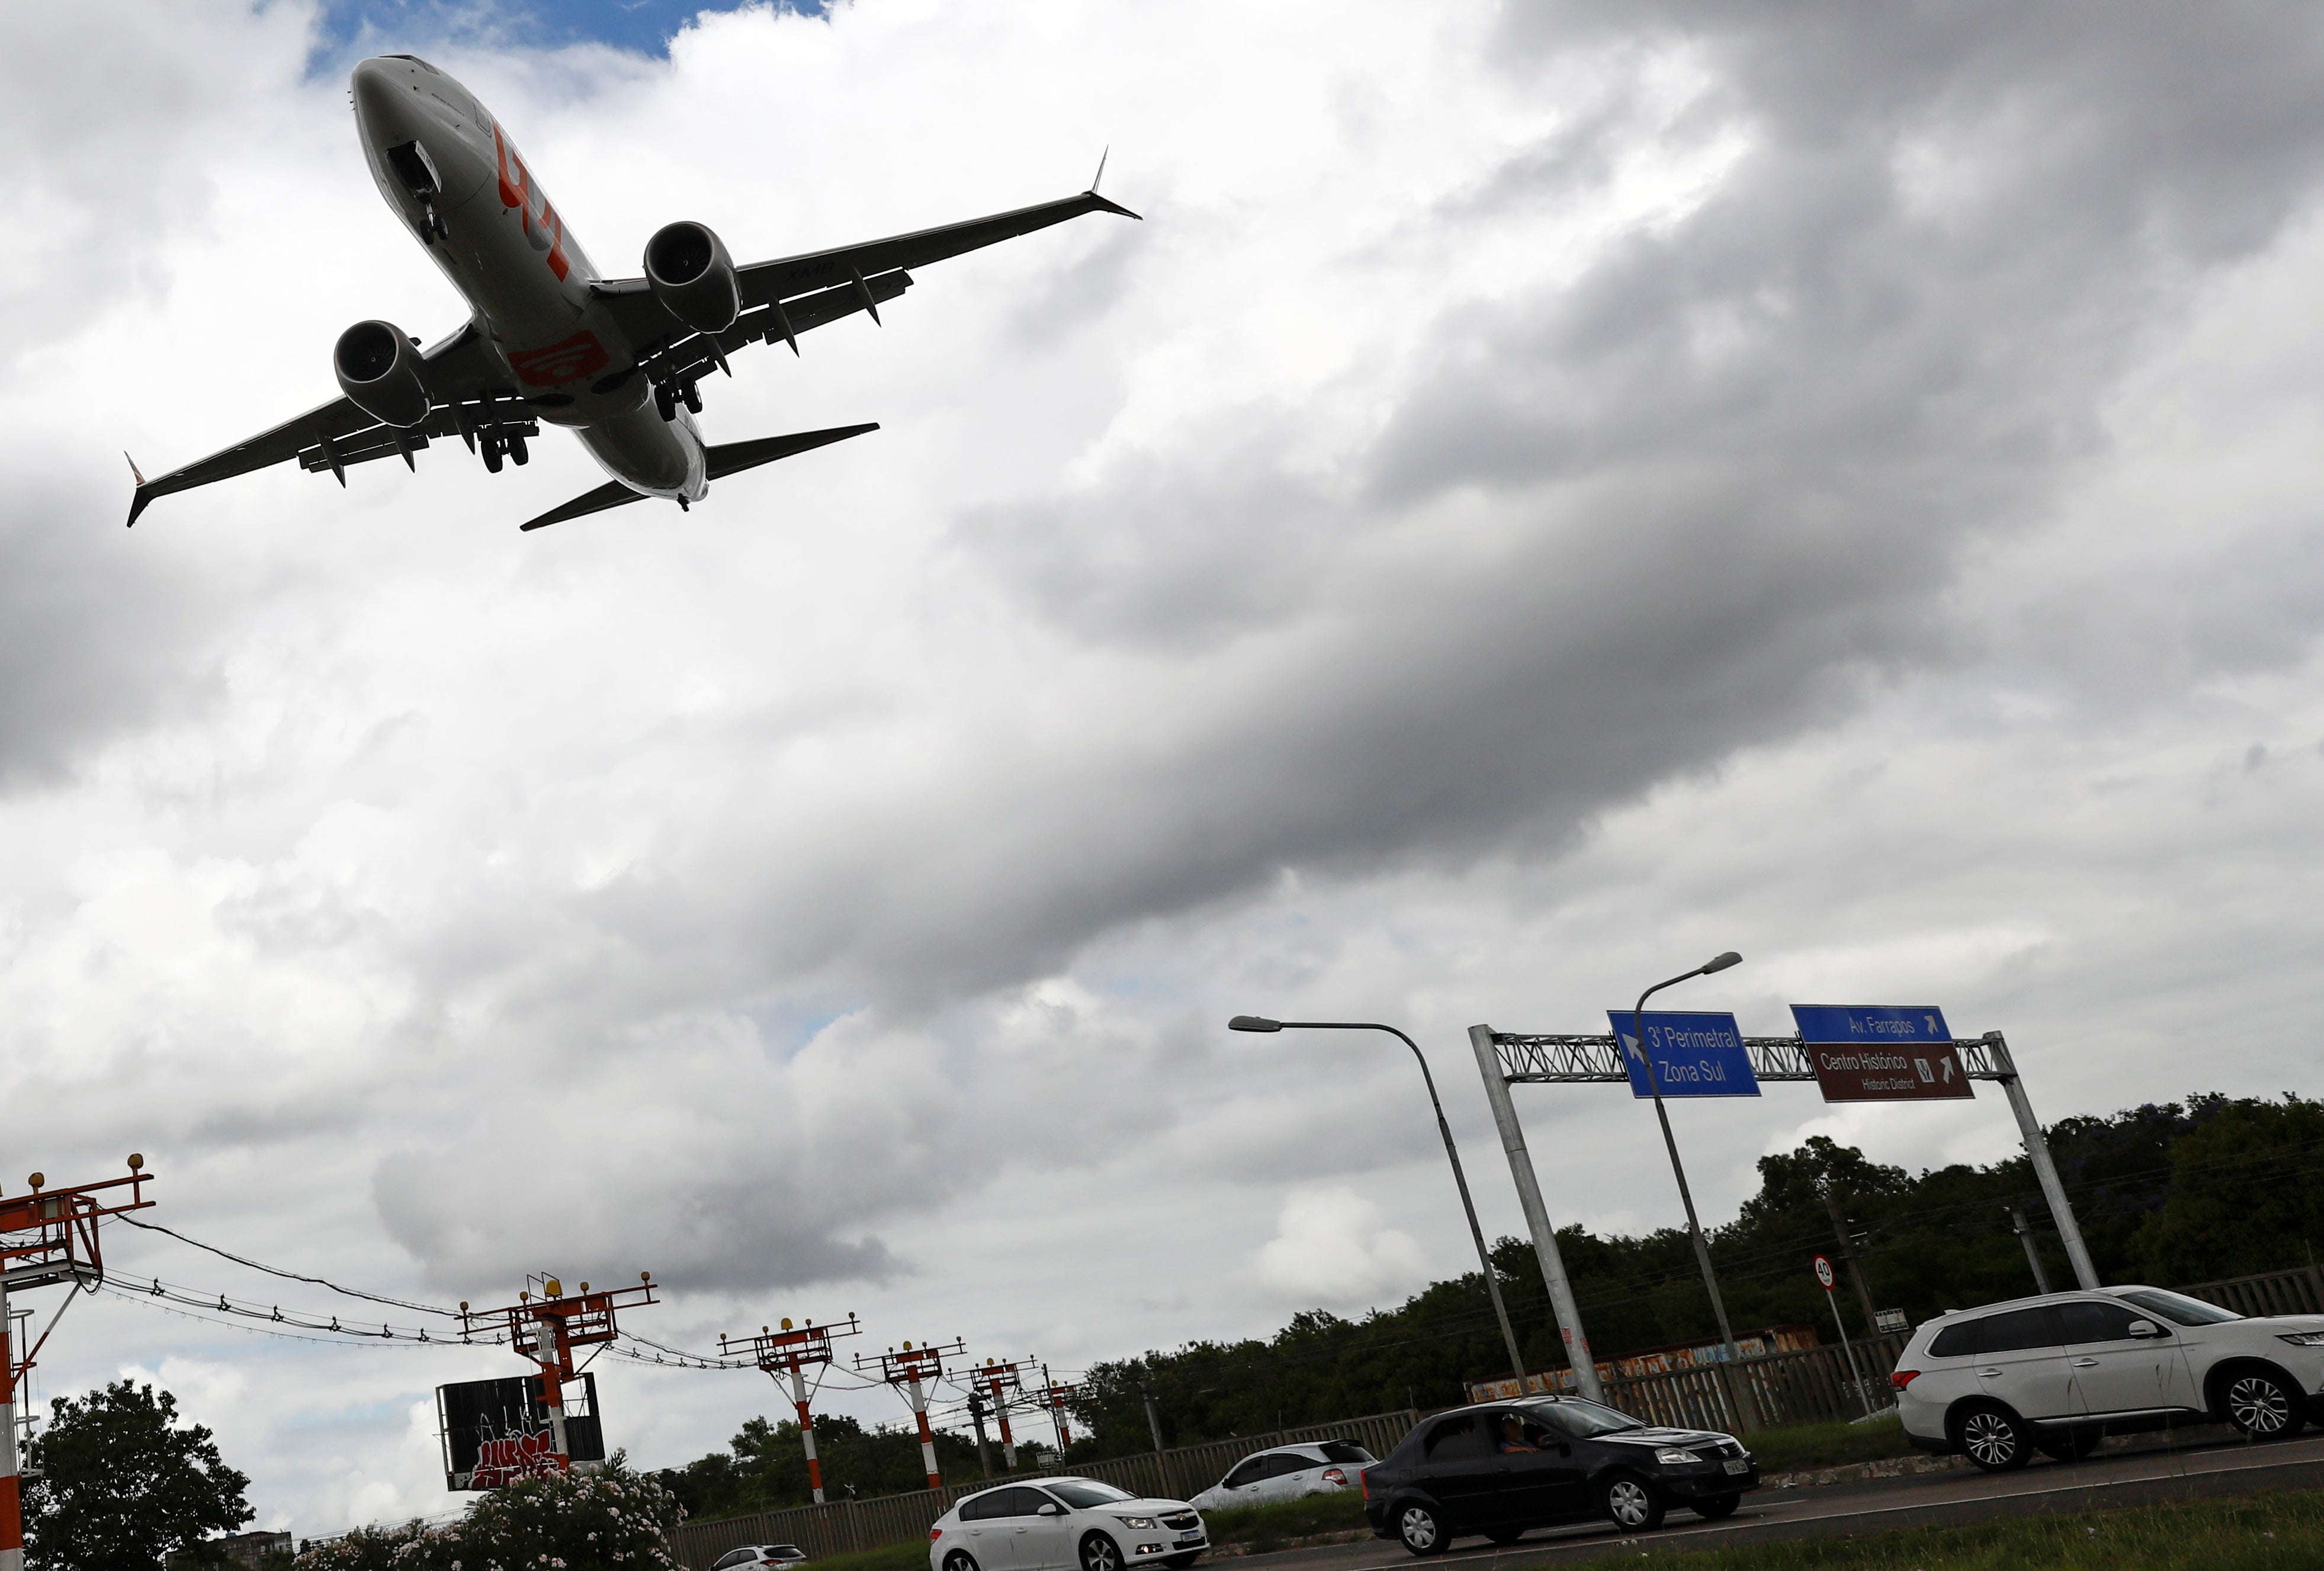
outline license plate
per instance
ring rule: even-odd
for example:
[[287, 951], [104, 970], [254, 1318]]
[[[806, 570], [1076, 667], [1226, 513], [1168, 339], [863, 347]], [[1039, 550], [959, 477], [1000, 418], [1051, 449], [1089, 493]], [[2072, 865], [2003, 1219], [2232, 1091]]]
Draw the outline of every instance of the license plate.
[[1748, 1471], [1751, 1463], [1747, 1459], [1728, 1459], [1722, 1464], [1725, 1473], [1731, 1475], [1741, 1475]]
[[1200, 1529], [1181, 1531], [1177, 1537], [1177, 1543], [1184, 1544], [1201, 1540], [1204, 1535]]

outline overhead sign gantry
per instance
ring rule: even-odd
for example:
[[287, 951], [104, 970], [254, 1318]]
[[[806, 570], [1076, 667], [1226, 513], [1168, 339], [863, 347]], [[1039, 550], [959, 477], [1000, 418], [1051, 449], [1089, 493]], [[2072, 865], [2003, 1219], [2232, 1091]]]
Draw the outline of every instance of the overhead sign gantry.
[[[1802, 1034], [1789, 1037], [1739, 1037], [1741, 1067], [1755, 1083], [1818, 1083], [1829, 1102], [1913, 1101], [1973, 1095], [1966, 1083], [1981, 1079], [2001, 1085], [2018, 1125], [2021, 1138], [2080, 1286], [2096, 1289], [2098, 1277], [2003, 1033], [1992, 1030], [1977, 1039], [1951, 1038], [1940, 1010], [1903, 1006], [1794, 1006]], [[1628, 1059], [1628, 1034], [1547, 1035], [1500, 1032], [1482, 1024], [1470, 1028], [1470, 1038], [1577, 1383], [1585, 1396], [1602, 1400], [1602, 1387], [1508, 1087], [1523, 1084], [1643, 1084]], [[1658, 1016], [1650, 1011], [1646, 1017], [1650, 1040]], [[1660, 1079], [1665, 1060], [1658, 1050], [1655, 1064]], [[1677, 1095], [1665, 1079], [1664, 1095]]]

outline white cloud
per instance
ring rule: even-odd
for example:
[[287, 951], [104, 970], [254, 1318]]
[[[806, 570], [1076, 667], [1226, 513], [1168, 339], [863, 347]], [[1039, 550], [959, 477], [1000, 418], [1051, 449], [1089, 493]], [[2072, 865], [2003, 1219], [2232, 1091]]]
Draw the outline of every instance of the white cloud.
[[1392, 1301], [1423, 1284], [1425, 1261], [1420, 1247], [1410, 1235], [1386, 1224], [1379, 1206], [1348, 1187], [1331, 1187], [1297, 1189], [1284, 1201], [1274, 1236], [1257, 1253], [1259, 1278], [1278, 1294], [1303, 1304], [1338, 1308], [1367, 1307], [1384, 1298]]

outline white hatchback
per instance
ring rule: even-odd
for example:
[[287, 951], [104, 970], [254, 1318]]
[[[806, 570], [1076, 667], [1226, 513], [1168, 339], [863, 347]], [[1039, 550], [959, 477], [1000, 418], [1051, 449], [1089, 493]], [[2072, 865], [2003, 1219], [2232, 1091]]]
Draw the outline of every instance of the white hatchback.
[[1186, 1502], [1139, 1497], [1099, 1480], [1063, 1476], [999, 1487], [964, 1498], [931, 1526], [928, 1550], [929, 1571], [1124, 1571], [1124, 1567], [1157, 1564], [1176, 1568], [1191, 1565], [1208, 1545], [1201, 1515]]
[[2024, 1465], [2036, 1448], [2061, 1461], [2089, 1455], [2103, 1434], [2144, 1431], [2190, 1422], [2224, 1421], [2261, 1440], [2295, 1434], [2310, 1418], [2324, 1418], [2324, 1316], [2245, 1317], [2184, 1295], [2145, 1286], [2126, 1286], [2011, 1301], [1926, 1321], [1914, 1332], [1891, 1376], [1906, 1438], [1925, 1450], [1961, 1453], [1981, 1469], [1997, 1473]]
[[1361, 1469], [1378, 1462], [1363, 1446], [1344, 1440], [1335, 1439], [1275, 1447], [1249, 1455], [1238, 1462], [1219, 1483], [1194, 1496], [1194, 1505], [1208, 1511], [1270, 1503], [1360, 1487]]

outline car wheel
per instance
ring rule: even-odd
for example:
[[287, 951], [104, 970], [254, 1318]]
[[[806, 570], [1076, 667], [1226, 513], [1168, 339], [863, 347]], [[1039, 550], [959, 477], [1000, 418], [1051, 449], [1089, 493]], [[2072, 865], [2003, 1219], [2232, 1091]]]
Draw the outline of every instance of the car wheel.
[[2035, 1442], [2036, 1447], [2055, 1461], [2064, 1463], [2085, 1459], [2097, 1450], [2100, 1438], [2098, 1431], [2084, 1429], [2059, 1437], [2040, 1439]]
[[1495, 1530], [1487, 1535], [1490, 1542], [1498, 1546], [1506, 1546], [1518, 1541], [1523, 1536], [1525, 1529], [1521, 1528], [1507, 1528]]
[[1083, 1539], [1080, 1548], [1079, 1562], [1082, 1571], [1121, 1571], [1122, 1557], [1120, 1549], [1112, 1539], [1103, 1533], [1093, 1532]]
[[2268, 1371], [2255, 1369], [2235, 1372], [2223, 1383], [2221, 1405], [2229, 1424], [2255, 1439], [2276, 1439], [2296, 1434], [2305, 1422], [2300, 1397], [2282, 1378]]
[[1662, 1525], [1666, 1509], [1660, 1492], [1648, 1481], [1632, 1474], [1617, 1474], [1600, 1487], [1600, 1511], [1623, 1530], [1636, 1532], [1655, 1530]]
[[1451, 1541], [1441, 1520], [1432, 1508], [1416, 1502], [1405, 1504], [1396, 1512], [1398, 1538], [1407, 1551], [1417, 1557], [1443, 1553]]
[[1729, 1493], [1702, 1498], [1691, 1503], [1691, 1509], [1702, 1519], [1714, 1520], [1723, 1519], [1734, 1513], [1739, 1506], [1741, 1497], [1740, 1493]]
[[2030, 1459], [2030, 1450], [2024, 1425], [2006, 1409], [1994, 1406], [1981, 1406], [1970, 1410], [1959, 1423], [1956, 1437], [1957, 1447], [1979, 1469], [1992, 1474], [2021, 1469]]
[[980, 1571], [977, 1561], [967, 1551], [956, 1549], [947, 1554], [943, 1562], [943, 1571]]

